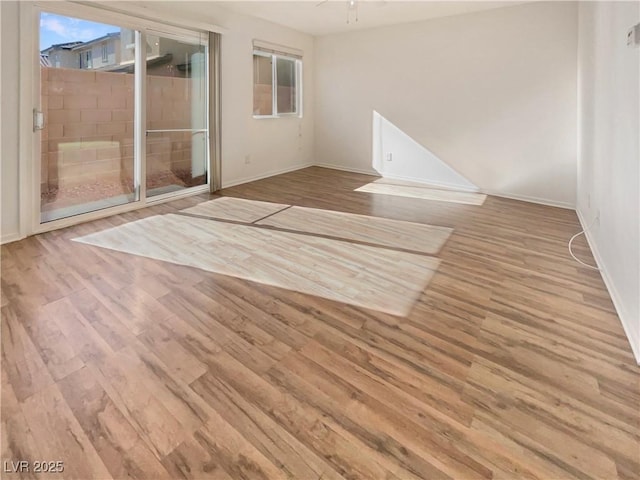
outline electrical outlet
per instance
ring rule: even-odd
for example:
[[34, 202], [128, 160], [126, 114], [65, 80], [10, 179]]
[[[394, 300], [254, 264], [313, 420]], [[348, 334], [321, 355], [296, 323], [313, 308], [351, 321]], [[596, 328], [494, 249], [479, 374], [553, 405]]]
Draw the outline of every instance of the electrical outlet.
[[388, 161], [392, 161], [393, 157], [392, 159], [392, 154], [393, 153], [389, 152], [385, 154], [385, 160]]
[[245, 165], [249, 165], [251, 162], [251, 157], [250, 155], [246, 155], [244, 161]]

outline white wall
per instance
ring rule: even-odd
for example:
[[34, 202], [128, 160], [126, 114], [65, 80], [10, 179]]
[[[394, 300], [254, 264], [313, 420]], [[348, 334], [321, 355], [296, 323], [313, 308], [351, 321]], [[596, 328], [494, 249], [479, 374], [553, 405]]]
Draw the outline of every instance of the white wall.
[[485, 192], [573, 207], [575, 203], [576, 164], [576, 83], [577, 7], [574, 3], [546, 2], [520, 5], [481, 12], [316, 38], [316, 97], [316, 162], [371, 172], [372, 157], [371, 116], [374, 109]]
[[630, 48], [626, 46], [627, 29], [640, 21], [640, 4], [636, 2], [583, 2], [579, 8], [579, 105], [580, 109], [578, 186], [577, 209], [585, 228], [599, 215], [599, 222], [594, 223], [588, 235], [588, 239], [637, 359], [640, 363], [640, 110], [640, 48]]
[[461, 175], [423, 146], [418, 143], [374, 110], [373, 115], [373, 124], [372, 167], [384, 178], [424, 182], [436, 186], [455, 190], [472, 191], [478, 191], [478, 187]]
[[19, 83], [18, 70], [19, 50], [15, 47], [19, 45], [18, 30], [18, 16], [19, 6], [17, 2], [1, 1], [0, 6], [1, 12], [0, 67], [1, 77], [0, 81], [1, 87], [0, 95], [1, 105], [0, 111], [2, 115], [0, 137], [0, 179], [1, 187], [0, 238], [3, 243], [19, 238], [18, 146], [18, 121], [17, 117], [19, 97]]
[[[222, 119], [222, 187], [307, 166], [313, 164], [314, 148], [313, 76], [314, 54], [313, 37], [266, 21], [231, 13], [218, 6], [196, 2], [129, 2], [137, 12], [144, 10], [151, 19], [167, 18], [175, 22], [186, 23], [193, 21], [218, 25], [225, 29], [221, 42], [222, 97], [221, 101]], [[18, 183], [18, 162], [29, 161], [18, 156], [18, 134], [17, 130], [19, 57], [16, 45], [21, 44], [18, 33], [19, 9], [16, 2], [1, 1], [2, 9], [2, 188], [2, 242], [17, 238], [19, 230]], [[253, 83], [252, 44], [253, 38], [290, 47], [304, 51], [303, 64], [303, 118], [253, 119]], [[110, 7], [126, 8], [127, 3], [104, 2]], [[250, 164], [244, 163], [248, 155]]]

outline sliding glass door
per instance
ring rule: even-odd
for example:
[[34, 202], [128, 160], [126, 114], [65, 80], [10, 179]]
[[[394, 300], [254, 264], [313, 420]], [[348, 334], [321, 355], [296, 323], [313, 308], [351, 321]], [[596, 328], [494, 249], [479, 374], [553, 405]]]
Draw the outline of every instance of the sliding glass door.
[[150, 199], [156, 200], [208, 184], [209, 147], [208, 128], [208, 35], [199, 32], [152, 30], [135, 26], [135, 21], [101, 23], [82, 18], [41, 11], [39, 15], [39, 108], [34, 109], [34, 128], [39, 155], [39, 224], [138, 202], [144, 204]]
[[[35, 119], [41, 128], [40, 173], [40, 203], [41, 223], [139, 200], [139, 194], [134, 177], [134, 114], [135, 96], [134, 85], [135, 67], [133, 63], [126, 69], [121, 68], [121, 39], [124, 31], [133, 32], [121, 26], [87, 21], [77, 18], [42, 12], [40, 19], [40, 103], [43, 116]], [[86, 34], [88, 30], [94, 32], [90, 39]]]
[[146, 190], [148, 196], [154, 196], [207, 183], [207, 70], [207, 57], [206, 40], [201, 36], [185, 37], [147, 32], [147, 46], [153, 53], [147, 63], [146, 82], [146, 160]]

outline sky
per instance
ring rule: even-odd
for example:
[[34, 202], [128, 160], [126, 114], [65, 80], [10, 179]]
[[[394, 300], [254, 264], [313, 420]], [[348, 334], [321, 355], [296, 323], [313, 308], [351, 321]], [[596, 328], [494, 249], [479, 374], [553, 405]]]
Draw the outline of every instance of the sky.
[[87, 21], [71, 17], [63, 16], [42, 12], [40, 20], [40, 50], [46, 49], [53, 44], [63, 43], [75, 41], [86, 41], [98, 38], [112, 32], [119, 32], [120, 28], [115, 26]]

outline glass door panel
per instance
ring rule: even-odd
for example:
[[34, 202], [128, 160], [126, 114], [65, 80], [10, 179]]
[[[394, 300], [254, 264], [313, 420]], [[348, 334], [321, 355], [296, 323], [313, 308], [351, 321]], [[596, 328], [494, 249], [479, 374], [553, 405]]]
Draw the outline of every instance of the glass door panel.
[[279, 114], [288, 113], [297, 113], [298, 109], [296, 102], [297, 97], [296, 72], [297, 67], [296, 60], [285, 58], [277, 57], [276, 64], [277, 92], [277, 110]]
[[135, 32], [119, 26], [93, 22], [41, 11], [40, 18], [40, 103], [44, 121], [41, 133], [40, 219], [41, 223], [140, 200], [134, 177], [134, 112], [135, 100], [134, 83], [135, 67], [132, 59], [135, 43], [123, 41]]
[[188, 39], [161, 34], [147, 33], [146, 38], [147, 59], [146, 90], [146, 190], [149, 197], [207, 184], [208, 146], [207, 52], [206, 39]]

